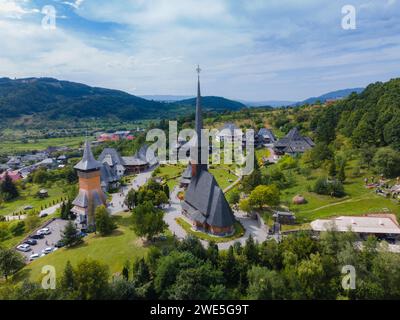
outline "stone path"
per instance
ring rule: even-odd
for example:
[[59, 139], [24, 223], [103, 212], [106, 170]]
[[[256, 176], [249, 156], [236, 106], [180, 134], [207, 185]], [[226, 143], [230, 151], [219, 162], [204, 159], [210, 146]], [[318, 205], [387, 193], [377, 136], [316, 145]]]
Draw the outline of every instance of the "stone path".
[[132, 181], [129, 185], [122, 187], [120, 191], [111, 195], [112, 199], [109, 204], [108, 209], [111, 214], [116, 214], [121, 212], [127, 209], [127, 208], [124, 204], [125, 197], [131, 189], [138, 190], [142, 186], [150, 179], [153, 172], [155, 168], [153, 168], [145, 172], [139, 173]]

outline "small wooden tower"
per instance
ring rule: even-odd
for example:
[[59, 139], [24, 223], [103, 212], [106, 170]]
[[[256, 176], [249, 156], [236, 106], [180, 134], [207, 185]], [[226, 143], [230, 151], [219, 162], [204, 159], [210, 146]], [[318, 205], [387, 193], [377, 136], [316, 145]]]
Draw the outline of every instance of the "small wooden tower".
[[102, 164], [95, 159], [90, 147], [90, 144], [86, 139], [84, 147], [83, 159], [74, 167], [77, 171], [79, 179], [79, 193], [73, 202], [74, 207], [71, 211], [77, 215], [77, 221], [82, 227], [95, 226], [95, 209], [99, 206], [106, 205], [106, 197], [101, 188], [100, 171]]

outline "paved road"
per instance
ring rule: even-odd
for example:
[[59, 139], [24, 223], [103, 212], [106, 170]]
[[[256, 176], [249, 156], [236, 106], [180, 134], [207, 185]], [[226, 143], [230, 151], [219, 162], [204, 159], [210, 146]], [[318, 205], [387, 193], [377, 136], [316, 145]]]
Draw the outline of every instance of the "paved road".
[[[255, 220], [248, 217], [242, 212], [234, 211], [235, 216], [241, 223], [246, 230], [245, 235], [237, 239], [230, 241], [219, 243], [217, 245], [220, 250], [227, 250], [232, 245], [236, 242], [245, 243], [250, 234], [253, 236], [254, 240], [260, 242], [264, 242], [267, 238], [268, 233], [266, 229], [260, 227], [258, 221]], [[171, 194], [171, 207], [164, 210], [165, 211], [164, 220], [169, 226], [170, 231], [177, 236], [178, 239], [184, 239], [187, 234], [185, 230], [174, 220], [179, 217], [187, 219], [181, 212], [181, 206], [180, 201], [177, 197], [177, 195], [182, 189], [175, 187]], [[204, 247], [207, 247], [208, 245], [207, 241], [200, 240]]]
[[[47, 213], [47, 215], [51, 215], [51, 214], [55, 213], [55, 211], [61, 206], [61, 202], [60, 204], [57, 204], [41, 211], [40, 210], [40, 214], [45, 213]], [[18, 220], [22, 220], [26, 218], [27, 215], [26, 214], [24, 215], [8, 216], [4, 216], [6, 217], [6, 221]]]
[[51, 230], [51, 234], [47, 235], [42, 239], [38, 239], [37, 242], [38, 241], [37, 245], [31, 246], [31, 251], [25, 252], [20, 252], [28, 261], [29, 257], [33, 254], [36, 253], [40, 255], [42, 254], [42, 250], [48, 247], [53, 247], [53, 249], [57, 241], [58, 241], [62, 238], [61, 233], [68, 221], [60, 219], [56, 219], [46, 226], [48, 228]]
[[120, 192], [112, 194], [112, 199], [109, 204], [108, 209], [111, 214], [116, 214], [121, 212], [127, 209], [127, 208], [124, 204], [125, 197], [131, 189], [138, 190], [142, 186], [150, 179], [153, 172], [155, 168], [153, 168], [145, 172], [140, 173], [134, 178], [130, 184], [121, 188]]

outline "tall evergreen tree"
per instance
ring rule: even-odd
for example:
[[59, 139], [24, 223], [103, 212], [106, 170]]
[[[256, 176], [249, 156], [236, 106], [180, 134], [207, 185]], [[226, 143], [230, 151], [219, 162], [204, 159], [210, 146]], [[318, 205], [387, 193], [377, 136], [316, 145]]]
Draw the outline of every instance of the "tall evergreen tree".
[[0, 193], [5, 201], [8, 201], [16, 198], [20, 195], [19, 194], [18, 190], [15, 184], [7, 172], [6, 171], [5, 177], [1, 183], [0, 186]]

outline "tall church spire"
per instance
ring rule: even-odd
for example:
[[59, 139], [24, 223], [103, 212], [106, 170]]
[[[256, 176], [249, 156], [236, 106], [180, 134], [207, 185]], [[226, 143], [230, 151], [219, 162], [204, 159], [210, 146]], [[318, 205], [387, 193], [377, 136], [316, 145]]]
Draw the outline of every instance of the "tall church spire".
[[199, 66], [198, 66], [196, 70], [198, 74], [198, 85], [197, 92], [196, 107], [195, 124], [195, 128], [197, 135], [198, 142], [198, 146], [201, 146], [201, 130], [203, 127], [202, 113], [201, 102], [201, 98], [200, 79], [200, 74], [201, 70]]
[[197, 97], [196, 101], [195, 124], [195, 128], [197, 136], [197, 141], [195, 150], [197, 154], [197, 158], [194, 163], [192, 158], [192, 176], [196, 176], [201, 170], [207, 170], [207, 164], [202, 164], [202, 160], [201, 156], [202, 150], [202, 137], [203, 121], [202, 116], [201, 99], [200, 76], [201, 69], [200, 69], [199, 64], [196, 69], [198, 76]]

